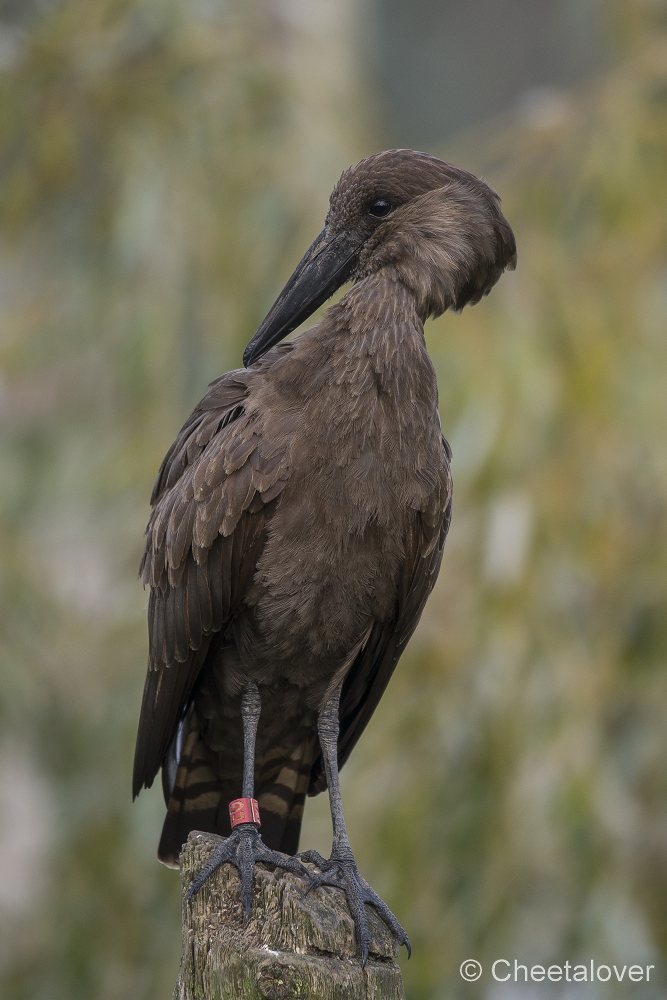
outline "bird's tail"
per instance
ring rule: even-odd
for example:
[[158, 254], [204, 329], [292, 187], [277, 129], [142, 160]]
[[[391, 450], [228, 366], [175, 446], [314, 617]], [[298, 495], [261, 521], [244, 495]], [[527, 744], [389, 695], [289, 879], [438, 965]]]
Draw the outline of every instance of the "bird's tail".
[[231, 832], [228, 809], [229, 795], [209, 764], [201, 737], [195, 712], [192, 708], [183, 721], [182, 727], [169, 753], [176, 750], [177, 757], [170, 769], [168, 761], [163, 768], [163, 785], [167, 802], [167, 812], [158, 849], [158, 857], [161, 862], [170, 867], [178, 868], [181, 850], [190, 832], [196, 830], [227, 836]]
[[258, 801], [262, 825], [261, 830], [263, 842], [269, 847], [292, 856], [298, 852], [300, 834], [306, 795], [308, 790], [314, 754], [314, 739], [305, 741], [293, 749], [275, 748], [257, 759], [257, 775]]
[[[217, 777], [209, 761], [200, 733], [196, 713], [192, 706], [170, 751], [178, 755], [171, 763], [167, 761], [163, 769], [163, 782], [167, 804], [167, 812], [158, 849], [158, 860], [170, 867], [178, 867], [181, 850], [190, 832], [196, 830], [228, 836], [231, 831], [228, 808], [229, 802], [240, 794], [241, 789], [236, 787], [237, 782], [224, 782]], [[262, 838], [267, 847], [292, 855], [297, 853], [306, 794], [308, 789], [314, 753], [314, 740], [307, 740], [292, 750], [276, 747], [256, 759], [256, 795], [260, 809]]]

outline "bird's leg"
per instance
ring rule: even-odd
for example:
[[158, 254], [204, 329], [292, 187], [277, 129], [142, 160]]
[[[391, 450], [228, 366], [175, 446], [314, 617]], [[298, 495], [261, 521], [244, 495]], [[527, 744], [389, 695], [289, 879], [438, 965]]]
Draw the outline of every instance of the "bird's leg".
[[246, 684], [241, 701], [241, 711], [243, 726], [244, 756], [242, 787], [242, 797], [252, 798], [254, 794], [254, 777], [256, 736], [261, 710], [261, 700], [256, 682], [251, 681]]
[[304, 860], [313, 863], [320, 869], [320, 873], [310, 879], [308, 890], [323, 885], [331, 886], [343, 889], [354, 921], [358, 947], [362, 958], [362, 965], [366, 964], [370, 941], [369, 929], [364, 904], [369, 902], [375, 908], [401, 944], [405, 944], [410, 955], [410, 945], [407, 935], [393, 914], [360, 873], [353, 856], [344, 820], [339, 780], [337, 749], [339, 730], [339, 705], [341, 689], [341, 684], [324, 706], [318, 716], [318, 733], [323, 756], [329, 794], [333, 831], [333, 841], [331, 857], [326, 861], [317, 851], [308, 851], [298, 856]]
[[[189, 891], [188, 900], [192, 899], [212, 873], [225, 862], [233, 864], [241, 874], [242, 890], [242, 901], [246, 918], [249, 914], [252, 894], [252, 880], [255, 863], [259, 861], [286, 869], [302, 876], [309, 877], [309, 873], [298, 860], [269, 849], [262, 842], [258, 827], [260, 823], [253, 821], [235, 823], [230, 835], [213, 852], [194, 880]], [[259, 692], [255, 681], [248, 681], [244, 690], [241, 703], [241, 711], [243, 726], [244, 758], [242, 788], [242, 800], [237, 800], [231, 805], [239, 805], [246, 810], [250, 807], [249, 815], [253, 817], [254, 791], [255, 744], [261, 708]]]

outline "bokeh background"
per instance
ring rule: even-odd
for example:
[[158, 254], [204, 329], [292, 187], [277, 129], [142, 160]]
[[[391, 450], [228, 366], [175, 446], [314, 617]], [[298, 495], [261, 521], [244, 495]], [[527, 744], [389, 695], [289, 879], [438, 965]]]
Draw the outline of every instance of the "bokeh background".
[[[442, 424], [454, 450], [455, 514], [439, 583], [391, 685], [342, 777], [349, 829], [360, 867], [406, 925], [414, 958], [402, 959], [408, 1000], [665, 996], [661, 960], [667, 948], [667, 10], [664, 0], [24, 0], [1, 0], [0, 13], [0, 996], [9, 1000], [157, 1000], [171, 995], [180, 956], [179, 879], [154, 859], [164, 809], [158, 786], [130, 803], [131, 760], [146, 658], [145, 595], [136, 578], [151, 485], [165, 450], [210, 379], [240, 363], [242, 349], [322, 221], [330, 190], [344, 166], [385, 146], [423, 147], [482, 174], [498, 189], [517, 237], [520, 264], [481, 305], [428, 324], [427, 339], [439, 376]], [[655, 986], [498, 986], [487, 973], [498, 956], [530, 962], [656, 963]], [[329, 852], [326, 796], [308, 802], [302, 844]], [[475, 957], [488, 968], [478, 984], [465, 985], [457, 972], [462, 959]]]

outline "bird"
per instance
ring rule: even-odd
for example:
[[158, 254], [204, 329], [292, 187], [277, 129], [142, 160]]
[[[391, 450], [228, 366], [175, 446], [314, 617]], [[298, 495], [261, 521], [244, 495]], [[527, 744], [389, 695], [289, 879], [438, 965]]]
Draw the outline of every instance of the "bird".
[[[366, 963], [370, 935], [364, 904], [372, 904], [401, 944], [411, 947], [403, 927], [358, 870], [345, 826], [338, 774], [370, 719], [417, 624], [438, 575], [452, 512], [451, 452], [440, 426], [436, 374], [425, 345], [424, 321], [478, 302], [517, 261], [515, 238], [492, 188], [469, 172], [424, 152], [396, 148], [376, 153], [344, 171], [332, 193], [324, 225], [245, 349], [242, 367], [214, 380], [164, 458], [153, 491], [140, 575], [148, 588], [149, 654], [135, 753], [132, 794], [151, 785], [160, 768], [167, 811], [158, 850], [159, 860], [176, 868], [184, 841], [194, 829], [223, 836], [190, 888], [191, 899], [219, 865], [229, 862], [240, 871], [243, 908], [249, 914], [255, 861], [263, 861], [308, 878], [308, 888], [325, 885], [343, 889], [354, 921], [358, 952]], [[298, 849], [305, 799], [326, 789], [329, 793], [333, 833], [331, 857]], [[315, 324], [288, 342], [285, 338], [347, 282], [352, 286]]]

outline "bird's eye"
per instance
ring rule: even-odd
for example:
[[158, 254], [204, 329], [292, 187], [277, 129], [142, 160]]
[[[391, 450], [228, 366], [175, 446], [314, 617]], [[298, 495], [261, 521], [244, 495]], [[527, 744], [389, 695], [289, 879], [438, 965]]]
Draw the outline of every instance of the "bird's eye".
[[393, 207], [386, 199], [379, 199], [372, 204], [369, 209], [369, 214], [376, 218], [384, 218], [392, 211]]

